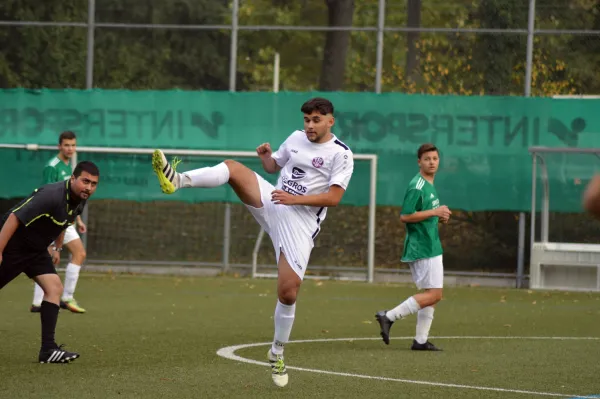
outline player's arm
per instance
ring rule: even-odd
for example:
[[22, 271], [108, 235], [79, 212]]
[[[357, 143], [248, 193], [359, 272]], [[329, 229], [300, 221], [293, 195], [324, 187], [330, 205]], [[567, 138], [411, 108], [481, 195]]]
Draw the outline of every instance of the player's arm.
[[51, 246], [49, 252], [52, 259], [52, 263], [57, 266], [60, 262], [61, 253], [63, 245], [64, 237], [66, 229], [65, 231], [64, 229], [56, 239], [53, 246]]
[[439, 217], [441, 222], [446, 222], [449, 218], [451, 213], [448, 207], [444, 205], [432, 210], [418, 211], [411, 214], [406, 214], [402, 213], [400, 218], [403, 223], [417, 223], [430, 218], [435, 217]]
[[586, 188], [583, 197], [583, 208], [595, 217], [600, 219], [600, 174], [596, 174], [592, 179]]
[[82, 234], [87, 233], [87, 226], [83, 221], [82, 217], [79, 214], [76, 219], [76, 223], [77, 231]]
[[417, 223], [433, 217], [438, 217], [443, 218], [449, 216], [449, 212], [450, 212], [446, 206], [442, 206], [436, 209], [430, 210], [422, 210], [422, 192], [415, 188], [413, 188], [408, 190], [405, 196], [402, 208], [400, 219], [403, 223]]
[[269, 143], [264, 143], [259, 146], [256, 150], [261, 160], [263, 168], [267, 173], [273, 174], [279, 172], [288, 161], [290, 156], [286, 140], [279, 148], [276, 152], [273, 152]]
[[[279, 203], [289, 205], [301, 205], [319, 207], [334, 207], [339, 204], [345, 192], [344, 188], [338, 185], [331, 185], [328, 192], [314, 195], [293, 195], [277, 189], [272, 196], [276, 203]], [[276, 194], [282, 194], [288, 197], [291, 202], [277, 201], [278, 195]]]
[[1, 256], [7, 244], [14, 234], [17, 229], [19, 225], [19, 221], [14, 214], [10, 214], [0, 231], [0, 263], [1, 261]]
[[267, 173], [272, 174], [279, 172], [281, 168], [277, 163], [273, 157], [269, 156], [270, 157], [261, 158], [261, 160], [263, 168]]
[[56, 239], [54, 242], [54, 247], [59, 251], [62, 249], [66, 230], [65, 228]]
[[424, 211], [418, 211], [414, 213], [410, 214], [401, 214], [400, 218], [403, 223], [417, 223], [430, 218], [438, 216], [436, 213], [436, 210], [428, 210]]

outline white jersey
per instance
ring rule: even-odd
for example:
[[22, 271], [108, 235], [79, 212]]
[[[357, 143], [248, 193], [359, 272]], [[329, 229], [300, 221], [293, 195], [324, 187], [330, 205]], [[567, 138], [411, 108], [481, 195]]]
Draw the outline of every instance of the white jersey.
[[[294, 131], [272, 156], [281, 169], [277, 184], [277, 188], [285, 191], [294, 195], [312, 195], [326, 193], [331, 185], [339, 185], [346, 191], [354, 169], [353, 155], [352, 151], [334, 135], [332, 139], [325, 143], [314, 143], [308, 140], [304, 131]], [[294, 206], [305, 218], [316, 219], [318, 224], [325, 219], [327, 211], [326, 207]]]

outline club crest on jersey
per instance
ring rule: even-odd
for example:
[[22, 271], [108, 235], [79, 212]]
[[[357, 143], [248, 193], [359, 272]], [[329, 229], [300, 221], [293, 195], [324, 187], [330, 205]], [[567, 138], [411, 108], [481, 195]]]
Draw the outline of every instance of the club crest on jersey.
[[319, 157], [316, 157], [312, 159], [312, 164], [315, 168], [319, 168], [323, 166], [324, 162], [323, 158]]
[[305, 177], [306, 173], [305, 171], [297, 167], [293, 167], [292, 174], [292, 179], [301, 179]]

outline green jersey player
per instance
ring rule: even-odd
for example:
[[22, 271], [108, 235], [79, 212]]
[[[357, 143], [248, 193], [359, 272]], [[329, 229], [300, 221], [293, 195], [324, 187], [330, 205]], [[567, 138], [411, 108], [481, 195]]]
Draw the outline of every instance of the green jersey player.
[[[85, 309], [81, 307], [73, 297], [77, 283], [81, 266], [85, 260], [86, 254], [82, 242], [78, 233], [85, 233], [87, 229], [80, 216], [76, 217], [77, 231], [73, 225], [68, 227], [65, 232], [63, 243], [67, 248], [72, 256], [71, 262], [67, 265], [64, 283], [64, 291], [60, 303], [60, 307], [69, 310], [74, 313], [84, 313]], [[58, 147], [59, 153], [48, 162], [43, 171], [43, 184], [49, 184], [71, 179], [72, 174], [72, 169], [70, 165], [70, 161], [76, 150], [76, 135], [70, 131], [66, 131], [60, 134]], [[44, 298], [44, 293], [40, 286], [36, 283], [34, 287], [33, 303], [30, 309], [33, 312], [40, 312], [42, 302]]]
[[404, 318], [411, 314], [417, 313], [416, 333], [411, 349], [418, 350], [436, 351], [441, 350], [427, 340], [433, 319], [434, 305], [442, 299], [443, 277], [442, 247], [439, 236], [438, 227], [439, 222], [445, 223], [449, 220], [451, 213], [447, 206], [441, 205], [437, 192], [434, 186], [434, 178], [439, 166], [439, 150], [432, 144], [422, 144], [417, 153], [418, 158], [419, 172], [411, 181], [406, 191], [401, 213], [401, 221], [406, 224], [406, 235], [403, 254], [401, 260], [409, 264], [413, 279], [418, 289], [423, 291], [409, 298], [392, 310], [377, 312], [376, 317], [380, 325], [380, 333], [385, 344], [389, 344], [389, 331], [392, 325], [396, 320]]

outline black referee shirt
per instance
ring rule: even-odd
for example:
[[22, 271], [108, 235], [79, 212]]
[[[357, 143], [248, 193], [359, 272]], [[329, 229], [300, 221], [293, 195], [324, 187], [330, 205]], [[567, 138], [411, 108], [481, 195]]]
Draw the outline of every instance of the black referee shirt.
[[87, 201], [73, 198], [70, 188], [70, 180], [45, 185], [35, 190], [31, 195], [12, 208], [2, 219], [2, 226], [12, 212], [20, 221], [19, 226], [8, 243], [5, 251], [21, 250], [36, 251], [46, 251], [48, 246], [59, 236], [61, 232], [74, 223], [76, 219], [82, 212]]

